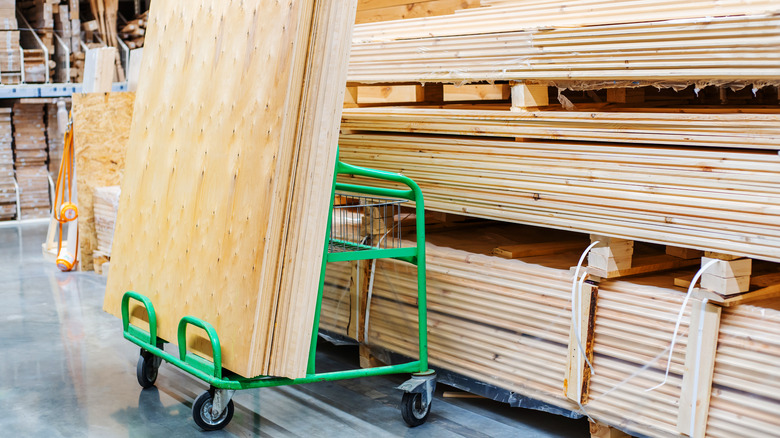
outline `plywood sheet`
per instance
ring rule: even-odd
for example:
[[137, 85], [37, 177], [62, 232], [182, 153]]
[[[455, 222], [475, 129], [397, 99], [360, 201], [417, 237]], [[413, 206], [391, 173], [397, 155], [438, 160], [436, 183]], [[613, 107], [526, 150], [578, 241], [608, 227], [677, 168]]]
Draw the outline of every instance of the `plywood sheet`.
[[194, 315], [214, 325], [222, 342], [223, 366], [243, 376], [270, 375], [297, 377], [304, 375], [315, 304], [336, 148], [355, 4], [355, 0], [278, 2], [258, 0], [174, 0], [152, 4], [113, 248], [111, 268], [104, 309], [118, 316], [121, 295], [131, 289], [149, 296], [157, 309], [160, 337], [175, 342], [177, 322], [185, 315]]
[[97, 249], [97, 236], [93, 212], [93, 193], [96, 188], [121, 184], [133, 112], [135, 93], [93, 93], [73, 95], [74, 143], [76, 159], [79, 218], [79, 265], [81, 270], [93, 270], [92, 252]]

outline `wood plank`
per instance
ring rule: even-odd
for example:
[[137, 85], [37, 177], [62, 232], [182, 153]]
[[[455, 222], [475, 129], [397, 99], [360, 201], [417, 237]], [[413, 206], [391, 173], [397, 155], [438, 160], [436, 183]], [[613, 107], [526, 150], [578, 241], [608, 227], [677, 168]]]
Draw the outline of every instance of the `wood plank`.
[[587, 239], [576, 240], [557, 242], [509, 245], [493, 248], [493, 255], [508, 259], [512, 259], [529, 257], [555, 254], [575, 250], [581, 250], [587, 247]]
[[[134, 117], [104, 309], [118, 316], [121, 294], [131, 289], [149, 296], [157, 309], [160, 336], [174, 342], [179, 318], [191, 314], [213, 324], [221, 338], [223, 366], [243, 376], [272, 375], [295, 378], [305, 375], [330, 196], [332, 177], [336, 152], [336, 138], [344, 91], [345, 71], [356, 1], [272, 3], [256, 0], [249, 1], [179, 0], [152, 4], [136, 104], [139, 116]], [[211, 349], [193, 334], [188, 347], [207, 356]]]

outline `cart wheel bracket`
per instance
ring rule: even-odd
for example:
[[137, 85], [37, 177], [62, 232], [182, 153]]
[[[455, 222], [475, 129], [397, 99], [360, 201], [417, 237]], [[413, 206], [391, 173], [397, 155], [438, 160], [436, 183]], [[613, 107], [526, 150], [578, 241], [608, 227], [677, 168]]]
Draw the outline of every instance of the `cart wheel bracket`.
[[216, 418], [220, 417], [226, 408], [228, 404], [231, 400], [236, 391], [237, 390], [217, 389], [213, 389], [213, 400], [211, 409], [212, 415], [215, 419]]
[[411, 378], [396, 388], [407, 393], [419, 393], [422, 397], [422, 409], [427, 410], [429, 404], [431, 403], [436, 384], [436, 376], [435, 372], [413, 374]]

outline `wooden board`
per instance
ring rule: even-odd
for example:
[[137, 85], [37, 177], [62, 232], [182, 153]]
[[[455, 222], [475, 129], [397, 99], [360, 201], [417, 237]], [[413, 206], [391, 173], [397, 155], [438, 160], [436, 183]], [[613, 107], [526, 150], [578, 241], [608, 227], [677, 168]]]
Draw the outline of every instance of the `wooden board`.
[[[305, 374], [324, 241], [335, 156], [348, 53], [356, 1], [352, 0], [277, 3], [262, 1], [182, 0], [154, 3], [151, 8], [114, 243], [104, 309], [118, 316], [121, 294], [131, 289], [149, 296], [157, 309], [160, 337], [175, 342], [178, 320], [188, 314], [212, 323], [221, 339], [223, 366], [243, 376], [273, 375], [295, 378]], [[189, 348], [207, 356], [211, 352], [201, 337], [192, 335]]]
[[73, 95], [74, 145], [75, 150], [79, 216], [79, 269], [85, 271], [93, 270], [92, 252], [97, 248], [97, 237], [93, 209], [93, 192], [96, 188], [121, 184], [124, 171], [135, 98], [135, 93], [95, 93]]

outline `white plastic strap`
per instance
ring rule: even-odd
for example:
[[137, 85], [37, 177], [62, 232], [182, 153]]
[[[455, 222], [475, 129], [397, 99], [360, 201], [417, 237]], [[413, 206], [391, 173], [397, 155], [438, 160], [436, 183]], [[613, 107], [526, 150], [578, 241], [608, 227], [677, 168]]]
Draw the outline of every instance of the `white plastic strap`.
[[663, 381], [651, 388], [645, 389], [646, 392], [654, 390], [666, 384], [667, 382], [671, 364], [671, 360], [674, 350], [676, 339], [685, 309], [695, 286], [701, 276], [707, 269], [718, 261], [717, 259], [713, 259], [700, 268], [699, 270], [693, 278], [690, 284], [684, 300], [680, 309], [675, 326], [669, 349], [669, 353]]

